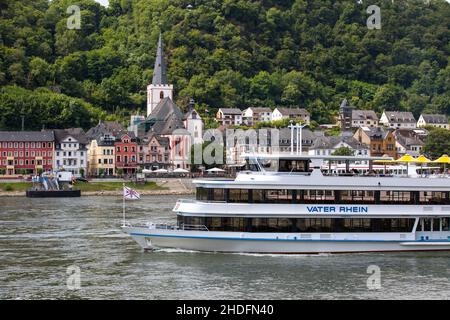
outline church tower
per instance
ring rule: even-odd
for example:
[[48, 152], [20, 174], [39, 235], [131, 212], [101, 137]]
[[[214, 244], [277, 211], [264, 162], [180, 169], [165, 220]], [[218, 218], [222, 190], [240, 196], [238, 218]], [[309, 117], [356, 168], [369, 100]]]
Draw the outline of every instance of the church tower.
[[150, 115], [158, 103], [165, 98], [168, 97], [172, 100], [173, 98], [173, 85], [169, 85], [167, 79], [167, 71], [163, 53], [162, 36], [160, 32], [158, 43], [158, 45], [153, 75], [153, 79], [151, 84], [147, 86], [147, 117]]

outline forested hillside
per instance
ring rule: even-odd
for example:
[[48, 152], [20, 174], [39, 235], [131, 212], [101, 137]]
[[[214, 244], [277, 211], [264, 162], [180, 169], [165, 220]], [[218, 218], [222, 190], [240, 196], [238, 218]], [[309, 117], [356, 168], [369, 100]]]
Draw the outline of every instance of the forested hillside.
[[[198, 102], [198, 108], [205, 116], [205, 109], [211, 114], [218, 107], [279, 106], [298, 106], [307, 108], [316, 122], [329, 123], [343, 98], [348, 98], [353, 105], [379, 112], [385, 109], [410, 110], [417, 116], [422, 112], [450, 114], [450, 5], [443, 0], [431, 0], [430, 5], [421, 1], [374, 1], [284, 0], [111, 0], [108, 9], [91, 0], [0, 0], [0, 130], [20, 128], [22, 114], [28, 129], [75, 126], [89, 127], [101, 118], [124, 119], [131, 113], [145, 110], [146, 86], [151, 80], [158, 33], [163, 33], [170, 82], [175, 86], [175, 101], [183, 107], [191, 96]], [[81, 6], [81, 30], [67, 29], [67, 7], [74, 4]], [[370, 15], [366, 10], [371, 3], [381, 7], [381, 29], [368, 30], [366, 21]]]

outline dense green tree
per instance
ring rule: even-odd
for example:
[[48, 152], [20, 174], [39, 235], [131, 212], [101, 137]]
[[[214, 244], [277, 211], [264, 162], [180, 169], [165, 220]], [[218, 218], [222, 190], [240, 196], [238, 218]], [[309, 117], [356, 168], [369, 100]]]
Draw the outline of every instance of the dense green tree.
[[[15, 90], [17, 106], [30, 103], [29, 99], [20, 95], [43, 95], [34, 91], [44, 87], [109, 113], [109, 117], [123, 117], [145, 108], [146, 85], [151, 81], [158, 34], [162, 31], [170, 81], [175, 86], [174, 99], [182, 106], [192, 96], [199, 104], [201, 114], [210, 118], [219, 107], [280, 106], [298, 106], [307, 108], [317, 123], [333, 123], [342, 98], [348, 98], [355, 107], [372, 109], [379, 113], [386, 109], [411, 110], [416, 116], [424, 111], [449, 114], [450, 78], [450, 31], [448, 24], [450, 5], [444, 0], [436, 0], [431, 2], [382, 0], [377, 3], [382, 11], [382, 30], [369, 30], [366, 25], [368, 3], [351, 0], [338, 1], [324, 0], [258, 0], [194, 1], [188, 10], [186, 0], [110, 0], [107, 9], [93, 0], [7, 0], [0, 3], [0, 86], [21, 86], [25, 91]], [[81, 8], [81, 29], [67, 29], [68, 7], [74, 4]], [[10, 120], [5, 120], [8, 111], [0, 117], [3, 128], [15, 127]], [[57, 121], [80, 121], [67, 115]], [[45, 112], [33, 120], [42, 125]]]
[[432, 158], [437, 158], [444, 154], [450, 154], [450, 131], [445, 129], [437, 128], [432, 130], [429, 134], [425, 145], [423, 150], [425, 154]]
[[352, 150], [348, 147], [343, 146], [335, 150], [332, 154], [332, 155], [337, 156], [353, 156], [354, 154]]

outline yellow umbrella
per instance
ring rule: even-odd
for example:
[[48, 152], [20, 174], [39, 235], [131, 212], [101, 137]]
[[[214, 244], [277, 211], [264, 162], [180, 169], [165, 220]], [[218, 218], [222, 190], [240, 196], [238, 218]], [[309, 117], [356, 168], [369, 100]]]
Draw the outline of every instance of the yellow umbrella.
[[406, 154], [400, 158], [395, 161], [397, 162], [401, 162], [406, 163], [407, 175], [408, 177], [409, 167], [409, 163], [417, 162], [416, 161], [416, 159], [408, 154]]
[[386, 174], [387, 168], [387, 164], [393, 164], [397, 162], [395, 160], [387, 159], [385, 160], [374, 160], [373, 162], [377, 164], [379, 163], [380, 164], [384, 164], [384, 174]]
[[421, 155], [416, 159], [416, 163], [417, 162], [421, 164], [421, 174], [423, 174], [423, 164], [429, 163], [432, 161], [423, 155]]
[[431, 160], [427, 158], [423, 155], [420, 155], [416, 160], [415, 162], [421, 163], [424, 164], [422, 163], [427, 163], [431, 162]]
[[444, 173], [446, 173], [446, 164], [450, 164], [450, 158], [449, 156], [445, 154], [446, 155], [444, 155], [437, 159], [432, 162], [435, 163], [443, 163], [444, 165]]
[[450, 157], [448, 155], [444, 155], [439, 158], [433, 161], [435, 163], [439, 163], [450, 164]]
[[406, 154], [400, 158], [395, 161], [398, 162], [402, 162], [407, 163], [412, 162], [416, 162], [416, 159], [408, 154]]

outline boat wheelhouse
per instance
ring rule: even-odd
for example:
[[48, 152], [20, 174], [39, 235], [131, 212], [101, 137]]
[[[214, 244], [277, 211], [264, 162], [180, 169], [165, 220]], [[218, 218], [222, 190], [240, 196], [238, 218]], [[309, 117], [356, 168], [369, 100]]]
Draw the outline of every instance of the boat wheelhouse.
[[300, 156], [288, 155], [248, 155], [246, 159], [246, 170], [239, 173], [235, 180], [194, 180], [197, 190], [195, 200], [178, 200], [174, 209], [177, 215], [177, 225], [169, 226], [149, 223], [145, 226], [126, 225], [122, 228], [128, 233], [145, 249], [170, 247], [182, 249], [219, 252], [283, 253], [328, 253], [392, 251], [450, 250], [450, 179], [445, 177], [435, 178], [371, 175], [358, 176], [327, 174], [324, 170], [325, 162], [345, 162], [349, 167], [351, 162], [364, 161], [370, 166], [381, 158]]

